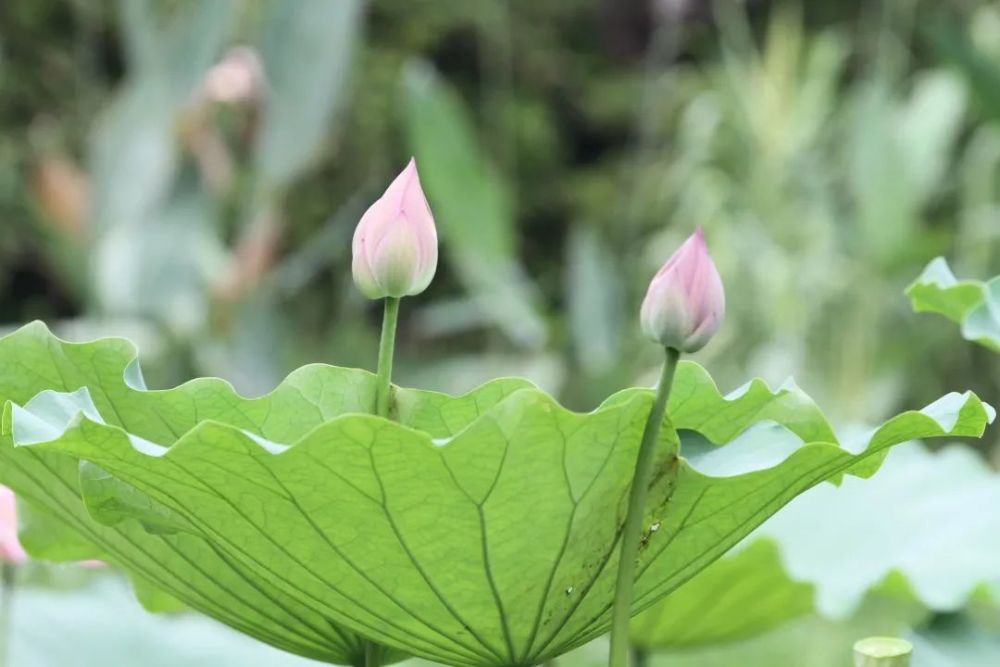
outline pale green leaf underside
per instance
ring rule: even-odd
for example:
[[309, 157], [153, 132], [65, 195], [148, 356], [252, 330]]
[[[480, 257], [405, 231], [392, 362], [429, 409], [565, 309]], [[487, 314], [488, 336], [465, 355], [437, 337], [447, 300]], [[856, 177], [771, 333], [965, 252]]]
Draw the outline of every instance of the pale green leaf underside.
[[[298, 652], [325, 650], [328, 661], [354, 658], [352, 634], [332, 630], [332, 622], [407, 652], [454, 665], [530, 665], [573, 648], [608, 629], [621, 507], [652, 393], [628, 389], [591, 414], [572, 414], [523, 381], [498, 380], [461, 399], [408, 390], [396, 391], [398, 424], [369, 415], [372, 377], [366, 373], [324, 366], [301, 368], [268, 397], [244, 400], [218, 380], [198, 380], [169, 391], [149, 392], [121, 380], [135, 352], [122, 340], [66, 345], [35, 324], [0, 342], [0, 378], [26, 366], [33, 375], [0, 390], [12, 403], [5, 412], [5, 432], [28, 433], [15, 448], [4, 438], [0, 477], [38, 505], [53, 501], [33, 479], [52, 475], [66, 488], [50, 511], [64, 512], [103, 550], [185, 602], [264, 639]], [[794, 387], [773, 392], [758, 381], [726, 399], [699, 366], [687, 362], [679, 368], [670, 413], [673, 424], [723, 444], [763, 419], [778, 422], [800, 441], [762, 469], [732, 467], [713, 478], [673, 455], [677, 434], [667, 427], [636, 583], [637, 610], [650, 606], [717, 558], [790, 499], [815, 484], [851, 471], [868, 475], [889, 446], [912, 438], [979, 434], [991, 415], [974, 395], [949, 395], [921, 412], [903, 413], [876, 431], [853, 453], [841, 448], [820, 411]], [[135, 492], [180, 532], [151, 535], [132, 519], [104, 527], [87, 517], [80, 499], [77, 458], [99, 466], [129, 489], [115, 511], [137, 506]], [[213, 566], [205, 582], [188, 576], [184, 564], [158, 557], [158, 568], [135, 551], [199, 558]], [[69, 420], [52, 405], [91, 398], [94, 411]], [[45, 388], [67, 393], [86, 386], [90, 395], [43, 395], [27, 403]]]
[[915, 310], [940, 314], [955, 322], [960, 324], [963, 337], [1000, 353], [1000, 276], [985, 282], [970, 280], [957, 281], [944, 258], [936, 258], [906, 291]]

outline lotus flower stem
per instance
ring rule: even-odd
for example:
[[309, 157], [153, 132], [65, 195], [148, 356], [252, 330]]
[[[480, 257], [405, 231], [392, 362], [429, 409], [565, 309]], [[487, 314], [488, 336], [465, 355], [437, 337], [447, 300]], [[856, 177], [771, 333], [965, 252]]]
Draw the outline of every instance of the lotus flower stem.
[[9, 664], [12, 614], [13, 610], [13, 600], [16, 583], [16, 565], [11, 563], [4, 563], [0, 569], [0, 667], [5, 667]]
[[666, 347], [666, 356], [653, 405], [647, 419], [635, 467], [630, 493], [627, 513], [621, 540], [621, 548], [613, 612], [609, 663], [609, 667], [627, 667], [629, 647], [629, 625], [633, 595], [634, 574], [642, 535], [642, 524], [647, 496], [655, 460], [660, 431], [680, 354], [677, 349]]
[[[375, 414], [386, 418], [390, 417], [391, 381], [397, 324], [400, 302], [400, 298], [392, 297], [386, 297], [385, 302], [377, 369], [376, 387]], [[365, 640], [364, 644], [365, 652], [364, 667], [380, 667], [382, 656], [381, 646], [374, 642]]]
[[388, 297], [385, 301], [384, 317], [382, 327], [377, 370], [376, 402], [375, 409], [376, 414], [383, 417], [389, 417], [391, 380], [397, 323], [400, 302], [400, 298]]

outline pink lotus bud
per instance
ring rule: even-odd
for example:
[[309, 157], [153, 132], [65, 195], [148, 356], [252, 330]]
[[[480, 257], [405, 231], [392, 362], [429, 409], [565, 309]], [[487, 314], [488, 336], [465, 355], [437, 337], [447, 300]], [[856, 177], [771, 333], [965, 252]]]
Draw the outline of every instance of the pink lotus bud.
[[702, 348], [718, 330], [724, 317], [725, 297], [721, 278], [707, 250], [702, 231], [700, 227], [670, 258], [653, 278], [641, 307], [641, 325], [647, 337], [665, 346], [684, 352], [694, 352]]
[[434, 275], [438, 258], [437, 235], [432, 214], [421, 187], [415, 162], [412, 158], [407, 166], [393, 181], [382, 196], [366, 210], [356, 229], [353, 239], [353, 274], [355, 283], [364, 295], [372, 299], [416, 295], [426, 289]]
[[15, 497], [13, 491], [6, 487], [0, 485], [0, 561], [12, 564], [19, 564], [26, 560], [27, 556], [18, 539], [18, 527]]

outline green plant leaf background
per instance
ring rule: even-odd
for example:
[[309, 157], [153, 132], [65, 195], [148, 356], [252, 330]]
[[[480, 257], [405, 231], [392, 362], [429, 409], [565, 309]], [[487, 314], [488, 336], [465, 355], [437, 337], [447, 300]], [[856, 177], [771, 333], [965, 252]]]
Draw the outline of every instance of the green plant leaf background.
[[[652, 392], [640, 388], [619, 393], [591, 414], [571, 413], [522, 380], [499, 380], [459, 398], [398, 388], [396, 423], [371, 416], [372, 375], [318, 364], [295, 372], [268, 396], [247, 400], [217, 379], [196, 380], [169, 391], [146, 391], [130, 344], [114, 338], [85, 344], [64, 344], [36, 323], [0, 340], [0, 395], [5, 399], [2, 480], [31, 503], [68, 523], [122, 566], [189, 605], [284, 649], [330, 662], [357, 662], [357, 632], [405, 652], [459, 666], [536, 664], [587, 642], [607, 631], [623, 499]], [[678, 372], [649, 506], [636, 584], [636, 609], [647, 608], [715, 560], [796, 495], [827, 479], [873, 474], [890, 446], [913, 438], [980, 434], [993, 412], [972, 395], [950, 394], [919, 412], [903, 413], [861, 438], [840, 443], [816, 406], [793, 385], [774, 392], [758, 380], [724, 397], [701, 367], [685, 362]], [[678, 430], [699, 432], [706, 441], [678, 459]], [[781, 426], [782, 438], [738, 437], [773, 423]]]

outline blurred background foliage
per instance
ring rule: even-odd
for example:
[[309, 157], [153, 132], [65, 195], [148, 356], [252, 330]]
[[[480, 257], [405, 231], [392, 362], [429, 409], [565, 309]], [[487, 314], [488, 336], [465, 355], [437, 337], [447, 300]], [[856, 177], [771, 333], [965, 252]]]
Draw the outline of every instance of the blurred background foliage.
[[[198, 375], [220, 375], [248, 394], [264, 393], [295, 366], [314, 361], [373, 368], [380, 311], [355, 291], [350, 278], [350, 238], [360, 214], [414, 154], [442, 237], [443, 260], [432, 288], [403, 309], [396, 379], [402, 384], [459, 392], [496, 375], [525, 375], [578, 409], [588, 409], [619, 388], [652, 380], [657, 351], [638, 336], [637, 305], [654, 270], [695, 226], [703, 225], [727, 287], [729, 314], [719, 338], [697, 357], [728, 390], [758, 375], [777, 385], [790, 375], [847, 429], [931, 400], [946, 390], [971, 388], [988, 400], [1000, 395], [1000, 356], [961, 341], [946, 321], [912, 315], [902, 291], [932, 257], [945, 254], [961, 276], [1000, 274], [1000, 7], [986, 0], [836, 0], [504, 0], [292, 0], [201, 2], [190, 0], [14, 0], [0, 3], [0, 325], [9, 328], [39, 317], [68, 339], [124, 334], [138, 342], [150, 386], [168, 386]], [[980, 567], [984, 589], [943, 603], [926, 593], [885, 594], [905, 564], [889, 558], [858, 592], [875, 597], [833, 621], [791, 580], [776, 637], [765, 634], [767, 619], [740, 625], [731, 637], [709, 622], [706, 653], [690, 664], [736, 664], [731, 656], [763, 651], [760, 665], [794, 665], [803, 639], [843, 647], [845, 665], [853, 636], [922, 627], [918, 654], [943, 656], [935, 664], [1000, 664], [990, 568]], [[786, 566], [790, 545], [771, 535], [737, 554], [772, 590], [787, 573], [823, 590], [822, 578]], [[981, 548], [999, 506], [939, 503], [941, 520], [968, 515], [964, 534], [926, 538], [951, 541], [939, 558]], [[888, 515], [932, 490], [930, 483], [863, 499]], [[994, 428], [965, 473], [981, 481], [1000, 453]], [[664, 626], [701, 611], [695, 582]], [[870, 562], [863, 539], [824, 572]], [[703, 575], [748, 585], [742, 560]], [[981, 661], [953, 653], [974, 646]], [[899, 588], [920, 586], [912, 571]]]

